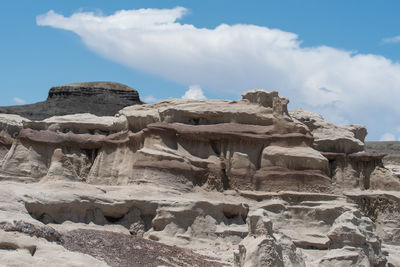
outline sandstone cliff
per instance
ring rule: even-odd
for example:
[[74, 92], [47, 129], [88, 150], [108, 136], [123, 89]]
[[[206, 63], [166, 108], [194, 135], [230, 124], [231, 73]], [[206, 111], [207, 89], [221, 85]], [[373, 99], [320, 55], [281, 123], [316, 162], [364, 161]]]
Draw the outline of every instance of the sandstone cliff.
[[[75, 265], [152, 266], [391, 266], [399, 265], [400, 239], [400, 194], [400, 180], [381, 164], [384, 155], [364, 151], [365, 128], [359, 125], [339, 126], [327, 123], [319, 115], [301, 110], [287, 111], [288, 100], [273, 92], [253, 90], [243, 94], [242, 99], [237, 101], [168, 99], [158, 103], [128, 106], [116, 112], [115, 116], [98, 116], [86, 113], [50, 117], [42, 120], [33, 120], [16, 115], [0, 114], [0, 177], [2, 185], [0, 189], [1, 208], [0, 217], [0, 259], [9, 264], [46, 262], [46, 254], [51, 250], [57, 251], [52, 256], [59, 265], [71, 266], [64, 258], [72, 258]], [[79, 97], [84, 93], [77, 89], [71, 93]], [[143, 250], [151, 253], [136, 258]], [[56, 94], [63, 88], [49, 92]], [[169, 245], [180, 247], [175, 251]]]

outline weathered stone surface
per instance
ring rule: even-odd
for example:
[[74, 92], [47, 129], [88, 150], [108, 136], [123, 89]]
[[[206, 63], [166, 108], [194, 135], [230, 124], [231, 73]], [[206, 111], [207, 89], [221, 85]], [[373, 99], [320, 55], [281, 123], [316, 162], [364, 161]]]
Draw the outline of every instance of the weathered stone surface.
[[61, 132], [65, 133], [70, 131], [76, 133], [81, 133], [104, 134], [119, 132], [128, 130], [127, 119], [123, 116], [118, 117], [104, 116], [100, 117], [92, 114], [86, 113], [81, 114], [77, 114], [60, 116], [51, 117], [40, 121], [31, 121], [23, 123], [24, 128], [29, 128], [35, 130], [48, 130], [57, 132]]
[[[50, 176], [57, 169], [61, 171], [60, 167], [63, 165], [64, 170], [70, 169], [66, 172], [62, 171], [62, 173], [75, 173], [84, 175], [80, 178], [85, 178], [92, 165], [97, 153], [96, 151], [104, 146], [113, 146], [129, 141], [129, 134], [126, 132], [121, 132], [107, 136], [103, 135], [79, 134], [75, 134], [71, 132], [65, 133], [59, 133], [47, 130], [39, 131], [28, 129], [22, 129], [8, 152], [0, 163], [0, 178], [5, 179], [16, 179], [22, 181], [38, 181], [48, 174], [50, 168]], [[59, 148], [67, 157], [53, 157], [54, 151]], [[59, 166], [61, 161], [64, 163]], [[56, 158], [60, 158], [60, 161]]]
[[385, 165], [385, 168], [391, 171], [392, 174], [399, 178], [400, 178], [400, 165]]
[[[243, 100], [234, 101], [212, 100], [201, 101], [181, 99], [168, 99], [155, 104], [126, 107], [118, 113], [126, 116], [129, 122], [130, 128], [137, 131], [144, 128], [147, 124], [155, 122], [165, 122], [169, 123], [173, 122], [191, 125], [206, 125], [224, 123], [235, 123], [257, 125], [265, 126], [272, 125], [274, 121], [274, 115], [272, 106], [267, 107], [258, 104]], [[274, 113], [283, 116], [285, 113]], [[301, 132], [306, 133], [305, 129]], [[303, 125], [298, 128], [304, 128]]]
[[363, 190], [371, 188], [371, 176], [375, 169], [383, 168], [382, 159], [386, 154], [379, 154], [364, 152], [359, 152], [350, 154], [327, 152], [322, 152], [323, 156], [329, 160], [329, 164], [330, 174], [335, 190], [340, 191], [353, 188], [354, 189], [358, 188]]
[[385, 168], [378, 167], [374, 169], [375, 170], [371, 173], [370, 180], [370, 188], [374, 190], [381, 190], [396, 191], [400, 191], [400, 179], [391, 171]]
[[295, 119], [308, 126], [314, 137], [314, 148], [320, 151], [325, 152], [348, 153], [352, 153], [362, 151], [364, 148], [364, 139], [367, 133], [365, 127], [360, 125], [339, 126], [326, 122], [319, 114], [299, 109], [289, 112], [290, 116]]
[[4, 230], [0, 230], [0, 257], [1, 263], [5, 266], [30, 266], [28, 265], [38, 266], [109, 266], [101, 260], [98, 260], [89, 255], [77, 252], [72, 252], [55, 243], [46, 241], [45, 239], [32, 237], [23, 233], [9, 232], [5, 232]]
[[[59, 148], [54, 150], [51, 160], [50, 166], [46, 175], [42, 180], [53, 179], [66, 179], [74, 181], [81, 181], [83, 180], [77, 172], [81, 170], [76, 168], [81, 167], [79, 163], [75, 162], [66, 156], [62, 151], [63, 150]], [[88, 172], [88, 169], [81, 171], [85, 172], [84, 171]], [[85, 163], [87, 164], [83, 163], [84, 165], [88, 165], [88, 162]]]
[[[362, 126], [338, 127], [317, 119], [300, 121], [289, 116], [287, 110], [288, 100], [278, 96], [277, 92], [254, 90], [243, 94], [243, 99], [236, 101], [209, 100], [203, 101], [172, 99], [149, 105], [137, 105], [126, 107], [113, 117], [78, 114], [51, 117], [41, 121], [29, 121], [15, 115], [5, 115], [0, 138], [0, 151], [4, 156], [0, 162], [0, 227], [11, 229], [0, 242], [0, 261], [12, 264], [26, 264], [28, 258], [38, 256], [31, 262], [47, 264], [37, 250], [32, 257], [32, 247], [18, 244], [12, 237], [36, 238], [35, 245], [49, 257], [55, 252], [55, 263], [63, 266], [62, 259], [69, 257], [78, 259], [87, 265], [100, 265], [122, 266], [132, 264], [155, 266], [161, 265], [186, 266], [362, 266], [398, 265], [396, 254], [400, 247], [399, 200], [396, 176], [391, 175], [382, 165], [383, 154], [360, 151], [366, 132]], [[81, 98], [86, 84], [53, 89], [51, 98], [62, 99], [63, 94]], [[130, 89], [103, 84], [109, 92], [117, 89], [127, 93]], [[50, 240], [51, 234], [59, 233], [65, 242]], [[319, 140], [326, 150], [316, 147]]]
[[[214, 186], [221, 188], [249, 188], [261, 190], [268, 187], [271, 191], [279, 188], [271, 186], [277, 178], [277, 172], [263, 170], [257, 174], [258, 170], [264, 168], [260, 164], [263, 149], [269, 146], [274, 147], [274, 143], [279, 143], [278, 147], [286, 147], [286, 152], [282, 151], [266, 157], [286, 157], [284, 165], [288, 172], [313, 169], [327, 171], [327, 160], [318, 152], [309, 147], [312, 141], [312, 137], [304, 125], [292, 122], [286, 111], [287, 100], [279, 97], [276, 92], [269, 93], [265, 91], [259, 90], [245, 93], [242, 100], [236, 101], [227, 101], [215, 100], [199, 101], [176, 99], [166, 100], [156, 104], [127, 107], [119, 112], [127, 117], [130, 129], [137, 132], [144, 129], [144, 147], [138, 151], [144, 156], [135, 164], [136, 168], [156, 168], [183, 174], [187, 172], [194, 174], [199, 177], [209, 177], [195, 184], [209, 183], [210, 177], [219, 177], [221, 181], [214, 181]], [[304, 175], [315, 181], [320, 180], [325, 187], [324, 173], [304, 172]], [[294, 155], [300, 150], [309, 155], [310, 159], [314, 164], [305, 166], [299, 156]], [[264, 185], [263, 180], [272, 180]], [[274, 163], [267, 166], [281, 166]], [[263, 174], [270, 173], [269, 178]], [[300, 189], [296, 184], [295, 188]]]
[[[245, 100], [233, 101], [224, 101], [216, 100], [200, 101], [173, 99], [150, 105], [138, 105], [125, 108], [115, 117], [98, 117], [88, 114], [79, 114], [48, 118], [42, 121], [26, 122], [19, 134], [12, 148], [3, 159], [2, 166], [3, 177], [10, 175], [21, 177], [27, 176], [26, 181], [65, 174], [68, 179], [79, 180], [83, 179], [91, 183], [108, 184], [119, 184], [138, 183], [145, 181], [189, 188], [198, 185], [221, 190], [230, 188], [268, 190], [279, 190], [285, 189], [295, 190], [330, 191], [327, 160], [317, 151], [309, 146], [313, 139], [306, 126], [293, 122], [285, 111], [288, 100], [279, 97], [276, 92], [253, 91], [244, 95]], [[60, 160], [52, 160], [55, 149], [61, 149]], [[85, 167], [72, 168], [71, 160]], [[80, 176], [81, 168], [91, 170]], [[22, 153], [28, 153], [33, 156], [22, 158]], [[14, 167], [18, 164], [24, 167], [18, 169]], [[128, 129], [136, 134], [123, 132]]]
[[2, 158], [3, 159], [10, 149], [15, 137], [17, 136], [19, 132], [23, 127], [23, 123], [29, 121], [29, 120], [24, 118], [17, 115], [7, 114], [1, 114], [0, 112], [0, 162]]
[[398, 192], [376, 191], [364, 191], [362, 192], [346, 192], [347, 197], [359, 205], [361, 211], [369, 217], [376, 225], [378, 234], [383, 240], [389, 244], [393, 244], [400, 245], [400, 196]]
[[[385, 257], [380, 254], [381, 244], [376, 236], [372, 222], [358, 213], [355, 205], [348, 203], [339, 196], [326, 194], [286, 192], [258, 194], [257, 200], [238, 196], [233, 192], [220, 193], [207, 191], [200, 189], [184, 192], [178, 188], [174, 189], [148, 184], [123, 186], [102, 186], [49, 180], [48, 182], [32, 184], [28, 187], [21, 183], [1, 182], [0, 192], [1, 208], [4, 212], [0, 213], [0, 222], [10, 222], [11, 219], [20, 220], [36, 225], [47, 224], [63, 235], [77, 228], [108, 231], [117, 231], [128, 236], [132, 233], [159, 242], [189, 249], [229, 265], [233, 264], [233, 251], [238, 248], [241, 252], [234, 258], [243, 266], [258, 266], [265, 263], [272, 263], [287, 266], [317, 266], [334, 262], [342, 265], [347, 263], [347, 259], [366, 259], [367, 264], [371, 261], [384, 261]], [[102, 253], [100, 248], [90, 253], [90, 239], [78, 241], [87, 249], [78, 251], [94, 256]], [[270, 206], [278, 200], [283, 207], [279, 209], [266, 210], [262, 208]], [[342, 226], [355, 230], [355, 239], [341, 230]], [[351, 254], [352, 250], [349, 245], [358, 251], [357, 256], [342, 258], [340, 253]], [[371, 251], [358, 248], [361, 239]], [[104, 254], [112, 261], [111, 254]]]
[[365, 146], [366, 151], [373, 153], [383, 153], [387, 155], [382, 160], [385, 167], [386, 168], [392, 172], [392, 174], [400, 178], [400, 142], [398, 141], [383, 141], [381, 142], [366, 142], [366, 148]]
[[280, 246], [277, 245], [275, 240], [271, 237], [266, 237], [260, 236], [258, 237], [250, 237], [243, 240], [239, 247], [239, 252], [235, 256], [236, 259], [235, 266], [243, 267], [262, 266], [272, 266], [283, 267], [284, 265], [282, 253]]
[[84, 113], [89, 113], [100, 116], [112, 116], [124, 107], [141, 103], [139, 96], [137, 91], [125, 85], [112, 82], [88, 82], [84, 83], [76, 83], [52, 87], [49, 92], [48, 97], [46, 101], [33, 104], [14, 106], [0, 107], [0, 113], [9, 114], [17, 114], [25, 118], [32, 120], [42, 120], [54, 116], [60, 116], [69, 114]]
[[328, 170], [328, 160], [320, 153], [310, 147], [305, 146], [303, 147], [287, 147], [269, 145], [262, 151], [261, 168], [265, 167], [278, 166], [296, 170], [305, 170], [310, 169], [326, 171]]
[[287, 105], [289, 102], [289, 100], [285, 98], [279, 97], [278, 92], [276, 91], [268, 92], [264, 90], [260, 89], [255, 89], [243, 93], [242, 96], [243, 99], [248, 100], [252, 103], [255, 103], [265, 107], [272, 108], [275, 114], [283, 115], [282, 114], [288, 115]]
[[10, 114], [1, 114], [0, 112], [0, 136], [12, 138], [16, 137], [21, 129], [22, 129], [25, 122], [29, 122], [29, 120], [18, 115]]

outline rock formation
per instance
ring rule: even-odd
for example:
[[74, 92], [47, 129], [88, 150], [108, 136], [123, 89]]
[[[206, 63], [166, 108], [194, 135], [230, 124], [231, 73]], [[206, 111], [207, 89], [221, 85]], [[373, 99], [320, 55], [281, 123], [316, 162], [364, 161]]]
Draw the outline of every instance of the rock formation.
[[366, 142], [366, 151], [373, 153], [383, 153], [387, 155], [382, 160], [385, 167], [386, 168], [390, 170], [399, 178], [400, 178], [400, 141], [385, 141], [381, 142]]
[[[66, 257], [72, 258], [75, 265], [148, 266], [393, 266], [399, 265], [400, 242], [400, 197], [398, 193], [400, 182], [381, 162], [384, 155], [364, 151], [365, 128], [359, 125], [339, 126], [327, 123], [319, 115], [301, 110], [287, 111], [288, 100], [273, 92], [253, 90], [246, 92], [238, 101], [168, 99], [158, 103], [126, 106], [111, 116], [97, 116], [96, 112], [54, 116], [39, 120], [16, 115], [0, 114], [0, 181], [0, 260], [9, 264], [27, 263], [30, 255], [38, 264], [52, 248], [57, 254], [53, 256], [58, 264], [69, 266]], [[66, 90], [79, 99], [86, 93], [82, 90]], [[65, 89], [59, 88], [50, 92], [55, 95]], [[142, 259], [134, 255], [149, 251]]]
[[48, 97], [46, 101], [33, 104], [13, 106], [0, 107], [0, 113], [9, 114], [16, 114], [32, 120], [42, 120], [54, 116], [59, 116], [80, 113], [89, 113], [100, 116], [112, 116], [124, 107], [141, 103], [139, 96], [137, 91], [125, 85], [113, 82], [87, 82], [83, 83], [76, 83], [52, 87], [48, 93]]

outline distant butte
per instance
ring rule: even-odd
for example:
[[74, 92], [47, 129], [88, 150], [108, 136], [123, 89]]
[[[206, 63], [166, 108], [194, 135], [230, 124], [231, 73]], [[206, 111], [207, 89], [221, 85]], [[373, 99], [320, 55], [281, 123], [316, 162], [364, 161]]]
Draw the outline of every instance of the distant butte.
[[80, 113], [90, 113], [99, 116], [112, 116], [124, 107], [142, 103], [136, 90], [126, 85], [114, 82], [85, 82], [81, 83], [74, 83], [52, 87], [49, 91], [47, 100], [33, 104], [13, 106], [6, 106], [0, 107], [0, 113], [11, 114], [16, 114], [31, 120], [42, 120], [50, 117]]

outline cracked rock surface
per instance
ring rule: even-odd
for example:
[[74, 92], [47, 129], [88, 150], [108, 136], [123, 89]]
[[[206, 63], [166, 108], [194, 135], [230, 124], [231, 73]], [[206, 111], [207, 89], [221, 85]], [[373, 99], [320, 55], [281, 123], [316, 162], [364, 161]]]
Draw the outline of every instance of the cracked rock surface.
[[[365, 128], [359, 125], [337, 126], [326, 122], [319, 115], [299, 110], [292, 112], [287, 110], [288, 100], [273, 92], [254, 90], [244, 93], [240, 101], [170, 99], [154, 104], [129, 105], [119, 108], [111, 114], [77, 112], [43, 118], [11, 114], [0, 114], [0, 263], [9, 266], [49, 266], [359, 266], [400, 266], [400, 182], [398, 176], [382, 162], [385, 155], [380, 151], [364, 151]], [[71, 84], [51, 90], [49, 97], [65, 101], [64, 96], [82, 99], [89, 93], [85, 88], [102, 86], [121, 95], [131, 94], [131, 89], [120, 85], [104, 83]]]

